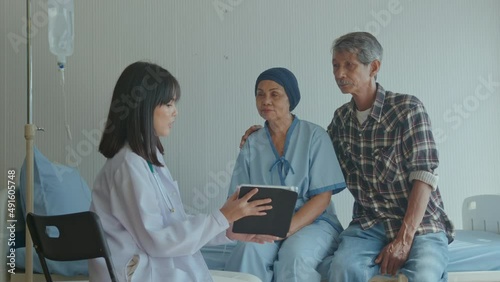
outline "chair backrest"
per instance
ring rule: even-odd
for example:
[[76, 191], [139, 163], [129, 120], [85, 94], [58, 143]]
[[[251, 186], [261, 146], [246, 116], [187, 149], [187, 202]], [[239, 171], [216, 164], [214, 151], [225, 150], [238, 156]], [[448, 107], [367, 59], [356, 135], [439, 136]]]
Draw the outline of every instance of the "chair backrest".
[[465, 199], [462, 208], [462, 221], [464, 230], [477, 230], [495, 232], [500, 234], [500, 194], [491, 194], [489, 195], [482, 195], [472, 196]]
[[47, 216], [37, 215], [33, 213], [28, 213], [26, 220], [29, 231], [31, 235], [34, 246], [39, 258], [47, 281], [52, 281], [50, 275], [45, 259], [60, 261], [71, 261], [97, 258], [101, 257], [105, 259], [108, 270], [112, 281], [116, 281], [114, 267], [111, 260], [111, 256], [98, 215], [90, 211], [61, 215]]

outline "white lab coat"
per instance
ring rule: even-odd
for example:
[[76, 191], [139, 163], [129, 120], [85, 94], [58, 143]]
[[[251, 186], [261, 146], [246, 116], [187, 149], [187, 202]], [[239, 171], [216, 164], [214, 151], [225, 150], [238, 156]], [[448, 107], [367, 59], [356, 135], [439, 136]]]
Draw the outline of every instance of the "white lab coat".
[[[206, 244], [225, 244], [231, 242], [225, 235], [225, 231], [229, 226], [228, 222], [218, 209], [210, 214], [188, 215], [184, 211], [176, 181], [173, 180], [167, 167], [154, 167], [161, 187], [170, 200], [164, 198], [160, 192], [157, 182], [146, 161], [135, 153], [127, 145], [111, 159], [108, 159], [95, 181], [92, 193], [91, 210], [99, 215], [105, 232], [119, 281], [157, 282], [162, 281], [176, 282], [201, 281], [212, 281], [208, 268], [199, 250]], [[103, 259], [89, 260], [89, 269], [90, 281], [102, 282], [110, 279]], [[138, 261], [129, 281], [126, 273], [131, 271], [133, 257]], [[163, 157], [158, 153], [158, 157], [163, 164]], [[173, 203], [174, 212], [169, 211]]]

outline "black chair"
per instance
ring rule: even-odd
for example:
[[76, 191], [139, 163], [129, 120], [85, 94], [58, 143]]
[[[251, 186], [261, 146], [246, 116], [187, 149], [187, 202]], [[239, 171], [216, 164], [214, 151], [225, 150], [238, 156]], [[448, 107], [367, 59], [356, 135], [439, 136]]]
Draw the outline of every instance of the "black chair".
[[97, 258], [101, 257], [105, 259], [111, 280], [116, 281], [114, 267], [112, 263], [111, 256], [102, 228], [98, 215], [90, 211], [77, 213], [51, 216], [45, 216], [28, 213], [26, 220], [28, 228], [32, 238], [33, 244], [38, 255], [45, 277], [46, 281], [53, 282], [45, 259], [60, 261], [72, 261]]

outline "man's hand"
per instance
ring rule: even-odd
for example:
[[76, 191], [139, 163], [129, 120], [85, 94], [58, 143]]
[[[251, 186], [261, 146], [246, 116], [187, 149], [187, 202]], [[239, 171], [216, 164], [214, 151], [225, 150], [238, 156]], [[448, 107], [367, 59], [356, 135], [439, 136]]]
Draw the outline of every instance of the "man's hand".
[[405, 242], [397, 238], [384, 247], [374, 262], [380, 265], [380, 272], [382, 275], [387, 274], [392, 275], [396, 275], [398, 271], [404, 264], [408, 258], [411, 247], [411, 243]]
[[428, 204], [432, 189], [432, 187], [424, 182], [418, 180], [414, 180], [412, 189], [409, 197], [407, 210], [401, 226], [395, 239], [386, 246], [384, 248], [378, 256], [374, 263], [380, 264], [380, 270], [381, 274], [388, 274], [395, 275], [398, 270], [404, 265], [408, 258], [416, 231], [421, 222]]
[[245, 131], [245, 133], [242, 137], [240, 143], [240, 149], [242, 148], [246, 141], [249, 136], [254, 132], [263, 127], [260, 125], [253, 125]]

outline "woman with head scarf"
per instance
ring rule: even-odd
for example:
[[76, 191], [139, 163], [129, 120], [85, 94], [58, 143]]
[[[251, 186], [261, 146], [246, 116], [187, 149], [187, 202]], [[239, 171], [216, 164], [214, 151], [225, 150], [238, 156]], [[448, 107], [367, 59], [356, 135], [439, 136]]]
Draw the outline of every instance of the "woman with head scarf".
[[337, 238], [341, 231], [342, 227], [334, 211], [331, 196], [343, 190], [346, 186], [333, 146], [325, 130], [317, 125], [300, 119], [292, 113], [301, 98], [297, 80], [293, 73], [285, 68], [272, 68], [265, 71], [258, 76], [255, 86], [255, 96], [258, 113], [266, 121], [263, 127], [248, 137], [237, 159], [231, 180], [229, 196], [242, 184], [292, 186], [298, 187], [298, 197], [287, 237], [274, 243], [262, 244], [238, 242], [226, 264], [226, 270], [239, 271], [254, 274], [265, 282], [274, 281], [320, 281], [321, 276], [317, 269], [320, 262], [327, 256], [332, 254], [337, 246]]

